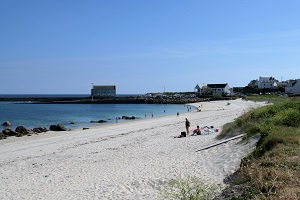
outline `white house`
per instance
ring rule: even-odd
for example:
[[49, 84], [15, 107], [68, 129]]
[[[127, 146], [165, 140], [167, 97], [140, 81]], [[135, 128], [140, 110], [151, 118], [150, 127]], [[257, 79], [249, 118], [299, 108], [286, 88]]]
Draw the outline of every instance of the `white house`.
[[296, 94], [300, 94], [300, 79], [295, 79], [297, 80], [289, 80], [285, 88], [285, 93]]
[[200, 84], [202, 85], [197, 84], [195, 87], [194, 91], [197, 95], [208, 94], [215, 94], [228, 95], [232, 94], [232, 90], [228, 84], [227, 83], [225, 84]]
[[216, 93], [224, 95], [229, 95], [231, 94], [231, 90], [230, 86], [226, 83], [227, 84], [207, 84], [207, 87], [212, 90], [212, 92], [215, 94]]
[[207, 85], [205, 84], [199, 84], [201, 85], [197, 84], [195, 87], [194, 92], [198, 95], [203, 95], [201, 94], [205, 93], [205, 88], [207, 88]]
[[269, 88], [273, 88], [277, 87], [278, 80], [277, 80], [273, 77], [259, 77], [258, 84], [258, 88], [260, 89]]

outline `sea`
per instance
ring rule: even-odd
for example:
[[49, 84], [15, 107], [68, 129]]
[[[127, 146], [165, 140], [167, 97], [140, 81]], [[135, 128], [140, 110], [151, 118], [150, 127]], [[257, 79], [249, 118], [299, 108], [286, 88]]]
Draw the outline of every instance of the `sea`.
[[[28, 129], [32, 129], [36, 127], [44, 127], [48, 129], [52, 125], [60, 124], [71, 130], [79, 129], [107, 124], [127, 122], [129, 120], [119, 119], [123, 116], [133, 116], [139, 119], [134, 120], [143, 120], [146, 118], [158, 117], [175, 115], [178, 113], [176, 112], [183, 113], [188, 111], [187, 106], [182, 104], [35, 104], [31, 102], [0, 102], [0, 130], [1, 128], [1, 124], [9, 120], [13, 125], [9, 127], [14, 130], [18, 126], [22, 125]], [[0, 98], [7, 97], [11, 98], [42, 97], [48, 98], [59, 97], [89, 97], [89, 95], [63, 95], [0, 95]], [[93, 121], [98, 121], [106, 119], [107, 123], [90, 123]], [[122, 96], [133, 96], [131, 95], [119, 95]], [[5, 128], [3, 125], [2, 130]]]

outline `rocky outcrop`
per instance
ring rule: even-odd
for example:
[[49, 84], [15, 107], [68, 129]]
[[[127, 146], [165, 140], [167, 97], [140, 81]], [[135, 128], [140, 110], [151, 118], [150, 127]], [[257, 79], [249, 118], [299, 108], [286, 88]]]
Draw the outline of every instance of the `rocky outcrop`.
[[91, 123], [107, 123], [109, 121], [105, 120], [100, 120], [96, 121], [91, 121]]
[[32, 130], [32, 131], [36, 133], [38, 133], [47, 132], [48, 130], [44, 127], [37, 127]]
[[18, 134], [15, 136], [20, 137], [21, 137], [25, 135], [30, 136], [37, 133], [33, 132], [35, 131], [30, 130], [23, 126], [18, 126], [15, 130], [15, 132]]
[[138, 117], [132, 116], [133, 117], [126, 116], [122, 116], [122, 119], [130, 120], [134, 119], [138, 119]]
[[11, 129], [9, 128], [7, 128], [3, 130], [2, 133], [6, 136], [17, 136], [17, 133]]
[[51, 130], [49, 131], [67, 131], [67, 130], [63, 125], [59, 124], [57, 125], [51, 125], [49, 129]]
[[[11, 128], [5, 128], [2, 132], [2, 133], [5, 137], [10, 136], [12, 136], [21, 137], [25, 135], [30, 136], [33, 134], [37, 134], [34, 131], [30, 130], [29, 131], [26, 127], [22, 126], [18, 126], [15, 130], [14, 132]], [[2, 137], [4, 136], [1, 136], [1, 133], [0, 135], [0, 140], [1, 138]]]
[[13, 124], [11, 122], [7, 121], [3, 123], [2, 126], [11, 126]]
[[15, 132], [19, 133], [23, 135], [27, 135], [29, 132], [29, 131], [26, 127], [22, 126], [18, 126], [15, 130]]
[[0, 132], [0, 141], [2, 139], [6, 139], [8, 137], [2, 132]]

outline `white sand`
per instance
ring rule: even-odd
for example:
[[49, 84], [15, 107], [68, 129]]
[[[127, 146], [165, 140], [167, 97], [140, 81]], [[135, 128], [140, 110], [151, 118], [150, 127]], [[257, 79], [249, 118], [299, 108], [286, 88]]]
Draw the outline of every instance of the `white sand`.
[[[179, 175], [197, 177], [209, 182], [219, 184], [223, 187], [223, 179], [232, 173], [238, 168], [240, 161], [254, 146], [255, 142], [243, 143], [239, 139], [199, 152], [195, 151], [201, 148], [216, 142], [216, 133], [198, 136], [189, 136], [185, 138], [174, 138], [174, 136], [179, 135], [181, 131], [185, 131], [184, 120], [187, 116], [191, 122], [192, 130], [198, 125], [202, 127], [206, 125], [221, 129], [224, 124], [232, 121], [250, 108], [265, 105], [262, 103], [238, 100], [232, 101], [202, 102], [202, 112], [193, 112], [166, 117], [149, 119], [98, 127], [87, 130], [79, 130], [67, 132], [50, 132], [34, 136], [21, 138], [11, 137], [5, 140], [0, 140], [0, 199], [100, 199], [160, 199], [158, 188], [169, 180], [175, 178]], [[198, 107], [201, 103], [193, 105]]]

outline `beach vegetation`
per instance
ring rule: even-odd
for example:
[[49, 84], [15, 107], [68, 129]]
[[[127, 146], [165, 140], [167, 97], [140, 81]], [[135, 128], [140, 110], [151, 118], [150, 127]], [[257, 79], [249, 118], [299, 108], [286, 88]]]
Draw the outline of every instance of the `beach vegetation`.
[[257, 99], [250, 97], [245, 100], [260, 100], [267, 101], [272, 104], [251, 110], [235, 120], [235, 121], [224, 126], [222, 133], [219, 138], [229, 137], [238, 133], [245, 133], [245, 139], [250, 138], [255, 135], [258, 135], [260, 139], [258, 141], [256, 147], [253, 152], [242, 160], [239, 170], [235, 174], [232, 185], [244, 185], [243, 190], [231, 199], [300, 199], [300, 98], [283, 98], [279, 96], [274, 96], [269, 99], [258, 96]]
[[191, 176], [183, 177], [181, 174], [177, 177], [169, 181], [164, 185], [162, 187], [160, 190], [160, 195], [161, 193], [162, 198], [167, 199], [189, 200], [212, 200], [216, 195], [216, 194], [220, 192], [220, 187], [214, 184], [211, 184], [207, 183], [199, 178], [195, 177], [189, 177]]

